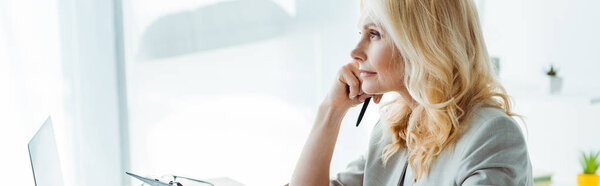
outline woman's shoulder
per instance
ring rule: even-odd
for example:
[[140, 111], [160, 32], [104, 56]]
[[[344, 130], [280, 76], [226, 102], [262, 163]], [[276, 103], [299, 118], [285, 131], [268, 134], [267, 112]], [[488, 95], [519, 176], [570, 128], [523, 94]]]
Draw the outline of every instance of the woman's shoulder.
[[[470, 183], [476, 180], [486, 180], [490, 183], [507, 183], [507, 185], [529, 185], [531, 182], [531, 164], [528, 155], [526, 141], [523, 133], [518, 123], [502, 109], [497, 107], [482, 107], [477, 110], [456, 143], [453, 156], [459, 169], [460, 174], [457, 175], [461, 183]], [[496, 167], [491, 170], [490, 167]]]
[[470, 119], [466, 122], [456, 143], [456, 148], [465, 153], [464, 155], [475, 153], [494, 153], [498, 150], [502, 149], [507, 150], [511, 149], [519, 151], [526, 150], [526, 143], [525, 136], [521, 129], [518, 122], [511, 116], [510, 116], [501, 108], [490, 106], [484, 106], [486, 107], [481, 107], [474, 111]]
[[463, 126], [464, 126], [463, 131], [464, 135], [471, 133], [479, 133], [483, 132], [491, 134], [499, 134], [491, 131], [509, 131], [522, 133], [520, 129], [519, 124], [514, 118], [506, 113], [504, 109], [497, 107], [484, 105], [480, 106], [474, 110], [470, 117]]

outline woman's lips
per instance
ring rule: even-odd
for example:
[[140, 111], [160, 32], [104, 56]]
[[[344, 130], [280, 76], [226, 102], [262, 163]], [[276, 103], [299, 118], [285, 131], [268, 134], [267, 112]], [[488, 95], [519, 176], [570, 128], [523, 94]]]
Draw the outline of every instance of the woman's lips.
[[369, 71], [361, 70], [360, 71], [360, 76], [363, 77], [369, 77], [374, 76], [378, 73]]

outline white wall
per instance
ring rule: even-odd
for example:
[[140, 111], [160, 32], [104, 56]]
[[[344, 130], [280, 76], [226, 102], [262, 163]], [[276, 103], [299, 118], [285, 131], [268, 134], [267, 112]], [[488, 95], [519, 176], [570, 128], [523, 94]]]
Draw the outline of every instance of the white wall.
[[546, 81], [544, 72], [550, 64], [555, 64], [560, 68], [558, 74], [565, 79], [565, 88], [569, 89], [567, 93], [583, 90], [594, 91], [599, 97], [600, 87], [600, 74], [595, 71], [600, 68], [600, 59], [597, 54], [600, 49], [600, 38], [598, 34], [600, 30], [600, 13], [595, 9], [600, 5], [600, 1], [592, 0], [577, 0], [573, 1], [553, 0], [546, 1], [536, 0], [521, 1], [517, 0], [496, 1], [490, 0], [479, 0], [485, 5], [481, 16], [483, 22], [485, 38], [491, 55], [500, 57], [502, 65], [501, 76], [504, 81], [521, 83], [534, 86], [538, 86]]
[[[501, 58], [501, 80], [507, 88], [509, 94], [514, 98], [516, 112], [525, 116], [531, 157], [534, 168], [554, 173], [555, 182], [559, 185], [575, 185], [576, 176], [581, 170], [578, 159], [581, 151], [600, 150], [600, 105], [591, 105], [591, 98], [600, 97], [600, 73], [596, 73], [600, 66], [600, 59], [597, 54], [600, 49], [600, 12], [596, 10], [600, 5], [600, 1], [592, 0], [576, 0], [572, 1], [554, 0], [530, 0], [526, 1], [514, 0], [495, 1], [491, 0], [480, 0], [482, 7], [482, 18], [486, 40], [490, 54]], [[549, 81], [544, 72], [551, 62], [559, 67], [558, 75], [564, 78], [563, 91], [557, 95], [550, 95], [545, 89]]]

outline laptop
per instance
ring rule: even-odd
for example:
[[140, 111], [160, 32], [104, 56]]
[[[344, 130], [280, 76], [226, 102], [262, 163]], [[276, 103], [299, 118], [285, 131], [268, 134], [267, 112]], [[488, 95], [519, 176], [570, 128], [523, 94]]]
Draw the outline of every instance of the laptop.
[[47, 119], [37, 132], [32, 138], [28, 144], [29, 155], [33, 173], [35, 185], [38, 186], [63, 186], [64, 184], [57, 148], [54, 134], [51, 119], [49, 116]]

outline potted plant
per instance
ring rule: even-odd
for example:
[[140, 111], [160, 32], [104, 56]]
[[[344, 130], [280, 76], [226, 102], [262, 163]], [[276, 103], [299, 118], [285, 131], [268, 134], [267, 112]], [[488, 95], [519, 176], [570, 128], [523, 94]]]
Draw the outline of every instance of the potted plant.
[[549, 77], [550, 78], [549, 91], [550, 94], [554, 94], [559, 93], [562, 87], [562, 78], [557, 76], [557, 69], [552, 65], [550, 65], [550, 68], [546, 73]]
[[599, 176], [596, 172], [600, 165], [598, 158], [600, 154], [600, 152], [595, 152], [597, 153], [590, 152], [588, 156], [586, 154], [582, 152], [582, 156], [580, 160], [583, 169], [583, 173], [578, 174], [577, 183], [578, 181], [578, 186], [598, 186], [599, 184]]

